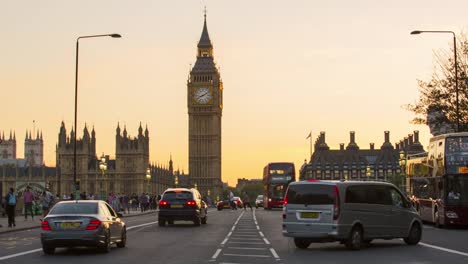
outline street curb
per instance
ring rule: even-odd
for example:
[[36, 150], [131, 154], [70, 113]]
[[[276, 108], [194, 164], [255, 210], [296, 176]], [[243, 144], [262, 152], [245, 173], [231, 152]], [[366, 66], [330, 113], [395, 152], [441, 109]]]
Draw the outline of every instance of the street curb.
[[[0, 227], [0, 229], [4, 228], [8, 228], [5, 230], [0, 230], [0, 235], [7, 234], [5, 233], [10, 233], [20, 231], [30, 230], [39, 228], [42, 226], [38, 225], [40, 226], [34, 226], [26, 227], [16, 228]], [[130, 215], [124, 215], [123, 218], [128, 218], [152, 214], [157, 212], [155, 211], [150, 211], [152, 212], [147, 212], [138, 214]]]

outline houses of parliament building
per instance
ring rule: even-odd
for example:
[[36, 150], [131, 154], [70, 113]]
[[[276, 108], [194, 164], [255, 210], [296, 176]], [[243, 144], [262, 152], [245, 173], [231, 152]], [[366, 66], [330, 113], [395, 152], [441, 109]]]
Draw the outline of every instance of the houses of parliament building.
[[[111, 159], [109, 155], [96, 156], [96, 133], [93, 127], [91, 133], [85, 125], [82, 138], [78, 138], [76, 143], [77, 159], [76, 175], [80, 185], [80, 191], [95, 194], [101, 198], [106, 197], [110, 193], [130, 194], [135, 193], [140, 194], [144, 192], [155, 193], [161, 193], [166, 189], [175, 185], [184, 186], [189, 184], [188, 175], [174, 170], [172, 158], [164, 165], [149, 163], [149, 132], [147, 127], [144, 131], [140, 123], [137, 137], [130, 137], [125, 126], [122, 130], [117, 124], [115, 140], [115, 159]], [[56, 147], [56, 167], [47, 167], [43, 161], [34, 163], [31, 155], [37, 154], [42, 160], [43, 154], [43, 141], [42, 134], [33, 140], [28, 133], [25, 142], [25, 151], [27, 159], [16, 159], [16, 136], [8, 140], [2, 140], [0, 147], [2, 154], [0, 158], [0, 173], [1, 185], [0, 192], [5, 195], [11, 186], [20, 191], [27, 186], [31, 186], [35, 189], [49, 188], [53, 193], [71, 195], [73, 186], [73, 164], [74, 158], [73, 147], [74, 129], [68, 134], [64, 123], [62, 122], [58, 136], [58, 141]], [[42, 147], [32, 148], [37, 145]]]

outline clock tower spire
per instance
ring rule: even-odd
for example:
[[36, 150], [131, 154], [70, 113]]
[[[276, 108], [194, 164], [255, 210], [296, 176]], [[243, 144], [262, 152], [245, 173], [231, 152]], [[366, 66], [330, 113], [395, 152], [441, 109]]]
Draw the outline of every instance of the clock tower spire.
[[203, 30], [197, 46], [197, 53], [195, 65], [191, 69], [187, 84], [187, 98], [189, 121], [189, 165], [190, 183], [192, 187], [196, 186], [202, 195], [214, 199], [219, 198], [222, 190], [221, 169], [221, 132], [222, 110], [222, 102], [223, 86], [220, 73], [214, 61], [213, 54], [213, 46], [208, 32], [206, 14], [205, 9]]

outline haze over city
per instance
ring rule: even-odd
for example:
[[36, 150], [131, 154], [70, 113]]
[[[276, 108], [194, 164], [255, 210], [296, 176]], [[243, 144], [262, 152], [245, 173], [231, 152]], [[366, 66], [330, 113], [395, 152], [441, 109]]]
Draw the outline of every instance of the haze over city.
[[171, 154], [175, 167], [188, 172], [187, 76], [196, 59], [196, 49], [203, 26], [203, 13], [206, 5], [208, 30], [214, 47], [214, 56], [224, 84], [222, 134], [222, 177], [232, 185], [240, 178], [260, 178], [263, 166], [270, 161], [292, 161], [298, 169], [310, 155], [308, 135], [311, 131], [314, 142], [320, 131], [325, 131], [328, 145], [333, 149], [349, 142], [349, 131], [356, 131], [356, 143], [362, 148], [369, 148], [369, 143], [375, 143], [378, 149], [384, 141], [384, 131], [389, 130], [392, 144], [416, 130], [420, 130], [420, 141], [425, 147], [430, 137], [427, 126], [409, 124], [414, 115], [401, 107], [418, 99], [417, 79], [428, 80], [433, 70], [433, 51], [450, 48], [452, 38], [448, 35], [410, 36], [412, 30], [450, 30], [460, 33], [467, 27], [466, 13], [468, 1], [446, 1], [442, 7], [439, 1], [394, 1], [386, 3], [371, 1], [191, 1], [82, 1], [70, 2], [45, 0], [41, 1], [17, 1], [3, 3], [0, 13], [0, 29], [2, 33], [0, 72], [0, 86], [2, 90], [0, 131], [8, 137], [10, 129], [16, 133], [19, 157], [23, 156], [23, 143], [26, 130], [43, 131], [45, 163], [50, 166], [55, 166], [55, 146], [61, 122], [65, 122], [68, 133], [73, 125], [75, 62], [75, 43], [78, 36], [98, 34], [119, 33], [122, 39], [107, 38], [83, 40], [80, 45], [78, 116], [78, 136], [81, 137], [85, 123], [96, 130], [98, 157], [102, 153], [113, 156], [115, 152], [115, 130], [118, 123], [133, 136], [137, 135], [140, 122], [150, 130], [150, 161], [167, 165]]

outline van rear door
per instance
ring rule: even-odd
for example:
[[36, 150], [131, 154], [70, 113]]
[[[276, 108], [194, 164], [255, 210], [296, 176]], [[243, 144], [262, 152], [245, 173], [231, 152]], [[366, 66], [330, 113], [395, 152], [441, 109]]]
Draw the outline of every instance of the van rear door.
[[303, 182], [305, 183], [290, 185], [287, 194], [287, 203], [285, 207], [285, 217], [284, 221], [285, 227], [288, 233], [296, 233], [311, 234], [313, 238], [315, 236], [325, 235], [333, 231], [333, 211], [335, 199], [335, 184], [320, 182]]

